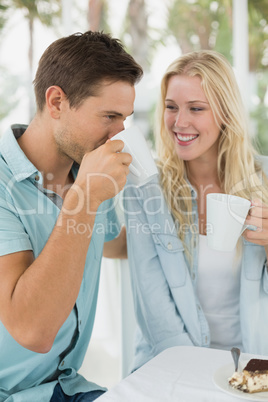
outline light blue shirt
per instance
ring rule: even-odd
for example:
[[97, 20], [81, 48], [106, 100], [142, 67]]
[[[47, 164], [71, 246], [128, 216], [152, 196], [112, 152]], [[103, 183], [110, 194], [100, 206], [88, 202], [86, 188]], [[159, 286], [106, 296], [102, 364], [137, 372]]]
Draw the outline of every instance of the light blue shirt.
[[[56, 336], [52, 349], [46, 354], [35, 353], [23, 347], [14, 340], [0, 321], [0, 402], [49, 402], [55, 386], [59, 382], [64, 392], [69, 395], [103, 388], [87, 380], [77, 373], [83, 361], [88, 345], [91, 336], [96, 309], [102, 253], [104, 241], [110, 241], [119, 234], [120, 227], [111, 199], [101, 204], [98, 210], [87, 256], [83, 279], [78, 297], [74, 308]], [[49, 198], [46, 194], [46, 190], [42, 188], [43, 176], [27, 158], [19, 146], [13, 133], [10, 128], [0, 139], [0, 256], [24, 250], [32, 250], [35, 257], [39, 255], [46, 243], [53, 229], [60, 211], [59, 206], [61, 198], [50, 191]], [[78, 230], [90, 235], [90, 229], [85, 226], [76, 227], [71, 220], [69, 230]], [[11, 126], [18, 137], [27, 126]], [[78, 169], [73, 166], [73, 173], [75, 178]], [[59, 199], [56, 203], [51, 200], [52, 195]]]
[[[183, 244], [177, 235], [178, 227], [175, 223], [168, 209], [159, 182], [155, 179], [149, 183], [139, 188], [129, 185], [125, 187], [123, 197], [128, 240], [128, 254], [132, 284], [135, 310], [138, 326], [136, 341], [135, 359], [133, 368], [136, 369], [165, 349], [173, 346], [184, 345], [194, 345], [204, 347], [210, 347], [210, 330], [196, 291], [198, 276], [198, 237], [193, 247], [191, 268], [186, 258]], [[243, 352], [268, 355], [268, 276], [266, 266], [266, 256], [264, 247], [253, 244], [243, 239], [243, 248], [240, 290], [240, 319], [243, 347]], [[198, 215], [195, 190], [192, 188], [193, 217], [195, 226], [192, 230], [198, 230]], [[186, 244], [192, 244], [192, 236], [190, 228], [185, 227], [186, 237]], [[268, 175], [268, 158], [262, 157], [264, 172]]]

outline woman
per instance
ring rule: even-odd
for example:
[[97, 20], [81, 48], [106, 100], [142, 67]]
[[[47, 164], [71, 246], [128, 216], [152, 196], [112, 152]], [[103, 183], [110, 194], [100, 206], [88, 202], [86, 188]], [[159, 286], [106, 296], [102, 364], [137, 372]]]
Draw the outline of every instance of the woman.
[[[247, 128], [247, 121], [238, 87], [230, 63], [216, 51], [200, 51], [187, 54], [174, 61], [166, 71], [161, 84], [161, 94], [157, 112], [156, 132], [159, 172], [159, 183], [154, 181], [138, 189], [128, 185], [125, 189], [124, 197], [128, 238], [128, 251], [138, 328], [134, 369], [138, 367], [166, 348], [178, 345], [192, 345], [225, 349], [238, 345], [244, 352], [268, 354], [268, 275], [266, 265], [268, 249], [268, 193], [267, 188], [268, 158], [258, 155], [251, 144]], [[252, 206], [245, 223], [255, 226], [255, 230], [245, 230], [234, 252], [221, 252], [209, 249], [206, 243], [206, 197], [207, 193], [222, 193], [233, 194], [251, 200]]]

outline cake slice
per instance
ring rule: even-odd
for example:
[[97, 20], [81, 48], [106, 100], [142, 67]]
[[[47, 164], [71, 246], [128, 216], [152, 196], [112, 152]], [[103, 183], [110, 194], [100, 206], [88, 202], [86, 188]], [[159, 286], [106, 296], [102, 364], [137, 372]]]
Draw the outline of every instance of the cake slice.
[[243, 370], [242, 372], [235, 372], [229, 380], [229, 384], [233, 387], [247, 393], [252, 393], [268, 391], [268, 360], [256, 359], [251, 359]]

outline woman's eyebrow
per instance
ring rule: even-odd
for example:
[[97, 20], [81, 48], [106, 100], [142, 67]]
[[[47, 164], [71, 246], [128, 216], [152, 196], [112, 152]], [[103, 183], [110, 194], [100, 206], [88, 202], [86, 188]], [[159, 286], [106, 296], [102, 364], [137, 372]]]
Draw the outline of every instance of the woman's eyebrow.
[[199, 103], [210, 104], [208, 102], [200, 100], [193, 100], [186, 103], [192, 104], [190, 103]]
[[[193, 100], [186, 102], [189, 103], [189, 104], [198, 102], [199, 103], [209, 104], [208, 102], [200, 100]], [[166, 102], [170, 102], [177, 103], [173, 100], [171, 99], [165, 99]]]

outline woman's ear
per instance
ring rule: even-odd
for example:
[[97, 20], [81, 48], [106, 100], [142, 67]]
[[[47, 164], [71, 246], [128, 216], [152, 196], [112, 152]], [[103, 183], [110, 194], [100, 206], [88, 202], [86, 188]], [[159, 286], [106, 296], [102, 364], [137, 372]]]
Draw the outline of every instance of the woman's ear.
[[66, 103], [67, 98], [63, 90], [58, 86], [50, 86], [46, 91], [46, 105], [49, 113], [52, 118], [57, 119], [58, 119], [61, 113], [62, 109], [62, 105], [65, 101]]

